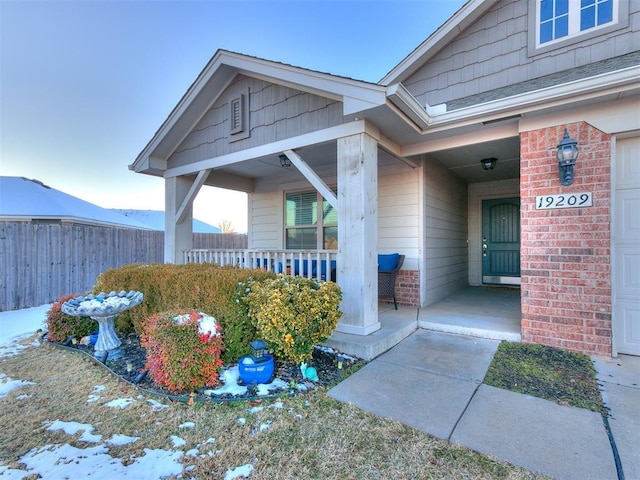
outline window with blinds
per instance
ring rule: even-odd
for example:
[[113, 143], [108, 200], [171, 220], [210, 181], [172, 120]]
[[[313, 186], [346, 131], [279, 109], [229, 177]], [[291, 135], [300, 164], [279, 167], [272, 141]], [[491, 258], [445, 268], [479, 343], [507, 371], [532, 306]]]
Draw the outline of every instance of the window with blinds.
[[[286, 193], [285, 204], [285, 236], [287, 249], [337, 249], [337, 213], [334, 208], [315, 191], [307, 191], [303, 192], [292, 192]], [[318, 211], [320, 205], [323, 211]]]

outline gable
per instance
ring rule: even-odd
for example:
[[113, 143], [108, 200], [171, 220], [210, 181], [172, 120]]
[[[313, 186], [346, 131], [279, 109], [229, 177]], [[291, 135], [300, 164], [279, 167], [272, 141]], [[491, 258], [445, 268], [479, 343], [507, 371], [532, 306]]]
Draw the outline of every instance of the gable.
[[343, 107], [342, 102], [329, 98], [244, 75], [238, 75], [218, 97], [168, 159], [168, 169], [245, 149], [259, 146], [344, 123]]
[[[252, 137], [246, 128], [255, 128], [251, 123], [238, 125], [239, 118], [234, 118], [234, 127], [230, 131], [236, 145], [227, 149], [219, 140], [221, 133], [218, 129], [229, 126], [228, 109], [234, 106], [234, 115], [244, 112], [245, 116], [255, 116], [251, 104], [252, 100], [261, 104], [256, 96], [259, 88], [245, 95], [248, 103], [241, 99], [236, 103], [238, 92], [234, 92], [231, 100], [222, 95], [231, 87], [244, 80], [248, 83], [259, 80], [309, 94], [339, 102], [341, 115], [353, 117], [363, 111], [376, 108], [386, 103], [385, 88], [379, 85], [324, 73], [226, 51], [220, 49], [208, 63], [136, 159], [128, 168], [141, 173], [162, 176], [168, 167], [170, 156], [175, 165], [183, 165], [199, 158], [210, 158], [221, 155], [223, 150], [233, 152], [249, 147], [251, 141], [261, 145], [260, 140], [244, 141]], [[220, 108], [226, 109], [224, 120], [216, 109], [216, 105]], [[294, 130], [293, 125], [287, 125], [287, 130]], [[304, 102], [307, 97], [298, 99]]]
[[[635, 21], [623, 22], [613, 31], [602, 31], [600, 35], [587, 35], [568, 45], [562, 44], [555, 48], [531, 49], [532, 36], [528, 33], [535, 24], [535, 1], [501, 0], [466, 27], [450, 44], [434, 53], [427, 62], [402, 81], [407, 90], [423, 105], [446, 104], [448, 111], [466, 106], [519, 94], [572, 80], [585, 78], [638, 64], [637, 53], [640, 41]], [[638, 2], [630, 2], [629, 18], [640, 17]], [[571, 73], [571, 78], [558, 73], [564, 71]], [[621, 61], [610, 61], [618, 57]]]

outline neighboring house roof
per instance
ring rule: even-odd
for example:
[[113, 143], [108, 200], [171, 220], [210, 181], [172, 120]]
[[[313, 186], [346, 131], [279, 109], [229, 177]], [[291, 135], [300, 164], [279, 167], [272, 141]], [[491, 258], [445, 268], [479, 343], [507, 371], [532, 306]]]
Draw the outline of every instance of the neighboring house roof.
[[[153, 230], [157, 230], [164, 231], [165, 227], [165, 211], [147, 210], [117, 209], [113, 209], [113, 211], [146, 225]], [[218, 234], [222, 233], [219, 228], [193, 218], [193, 233], [207, 233]]]
[[20, 177], [12, 177], [0, 176], [0, 220], [9, 221], [13, 220], [22, 221], [31, 221], [35, 220], [56, 222], [57, 221], [120, 227], [124, 228], [151, 229], [146, 225], [111, 210], [105, 209], [50, 187], [37, 180]]

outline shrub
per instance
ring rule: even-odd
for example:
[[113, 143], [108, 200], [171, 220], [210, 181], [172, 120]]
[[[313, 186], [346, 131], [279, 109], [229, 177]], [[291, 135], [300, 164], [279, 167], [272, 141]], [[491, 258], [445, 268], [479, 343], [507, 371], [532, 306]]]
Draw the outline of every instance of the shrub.
[[179, 310], [200, 311], [207, 312], [216, 318], [224, 332], [225, 346], [222, 356], [224, 362], [228, 364], [236, 362], [240, 357], [251, 352], [248, 342], [256, 339], [256, 329], [247, 316], [247, 310], [237, 302], [238, 285], [250, 277], [255, 279], [274, 278], [275, 274], [262, 270], [253, 270], [205, 263], [184, 265], [162, 264], [145, 265], [135, 264], [107, 270], [100, 275], [94, 288], [94, 293], [127, 290], [143, 291], [144, 300], [140, 305], [119, 315], [116, 321], [116, 331], [126, 333], [134, 331], [140, 336], [144, 319], [156, 313]]
[[74, 335], [79, 338], [86, 336], [98, 328], [98, 323], [89, 317], [68, 315], [61, 311], [61, 307], [63, 303], [80, 295], [67, 295], [61, 297], [55, 302], [47, 313], [46, 321], [48, 330], [47, 337], [50, 342], [63, 342], [72, 335]]
[[312, 279], [280, 275], [276, 278], [252, 283], [247, 294], [248, 313], [258, 330], [258, 334], [268, 343], [271, 351], [279, 358], [301, 362], [311, 357], [315, 345], [324, 341], [330, 336], [342, 314], [338, 307], [341, 300], [341, 292], [339, 286], [332, 282], [317, 281]]
[[203, 386], [212, 386], [216, 384], [222, 364], [220, 357], [222, 346], [220, 327], [214, 318], [204, 313], [177, 311], [158, 313], [150, 316], [144, 321], [140, 344], [147, 349], [146, 366], [155, 382], [165, 387], [172, 393], [192, 392]]

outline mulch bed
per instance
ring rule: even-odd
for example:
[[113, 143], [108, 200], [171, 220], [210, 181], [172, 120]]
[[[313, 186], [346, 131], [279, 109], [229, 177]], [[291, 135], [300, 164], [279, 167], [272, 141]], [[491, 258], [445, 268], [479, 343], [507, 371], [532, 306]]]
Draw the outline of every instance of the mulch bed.
[[[257, 397], [250, 387], [245, 395], [230, 395], [208, 396], [204, 395], [204, 387], [195, 396], [188, 393], [181, 395], [173, 395], [163, 387], [155, 383], [149, 374], [145, 374], [146, 351], [140, 344], [139, 336], [132, 334], [120, 336], [122, 350], [124, 354], [122, 358], [115, 360], [107, 359], [104, 365], [114, 374], [118, 376], [124, 381], [134, 384], [139, 388], [153, 394], [181, 401], [221, 401], [250, 400]], [[328, 389], [340, 382], [342, 378], [363, 366], [366, 362], [360, 359], [349, 356], [343, 363], [342, 370], [338, 369], [337, 357], [339, 352], [315, 348], [311, 359], [305, 363], [316, 369], [319, 380], [315, 382], [311, 382], [302, 378], [299, 364], [289, 361], [284, 362], [276, 360], [274, 376], [293, 386], [287, 391], [282, 390], [271, 393], [276, 396], [289, 395], [309, 390], [320, 387]], [[70, 344], [64, 348], [79, 351], [93, 358], [94, 350], [93, 346], [78, 344]], [[131, 371], [126, 370], [129, 362], [132, 366]], [[301, 389], [296, 386], [300, 384], [305, 385]], [[61, 344], [50, 343], [56, 347]]]

